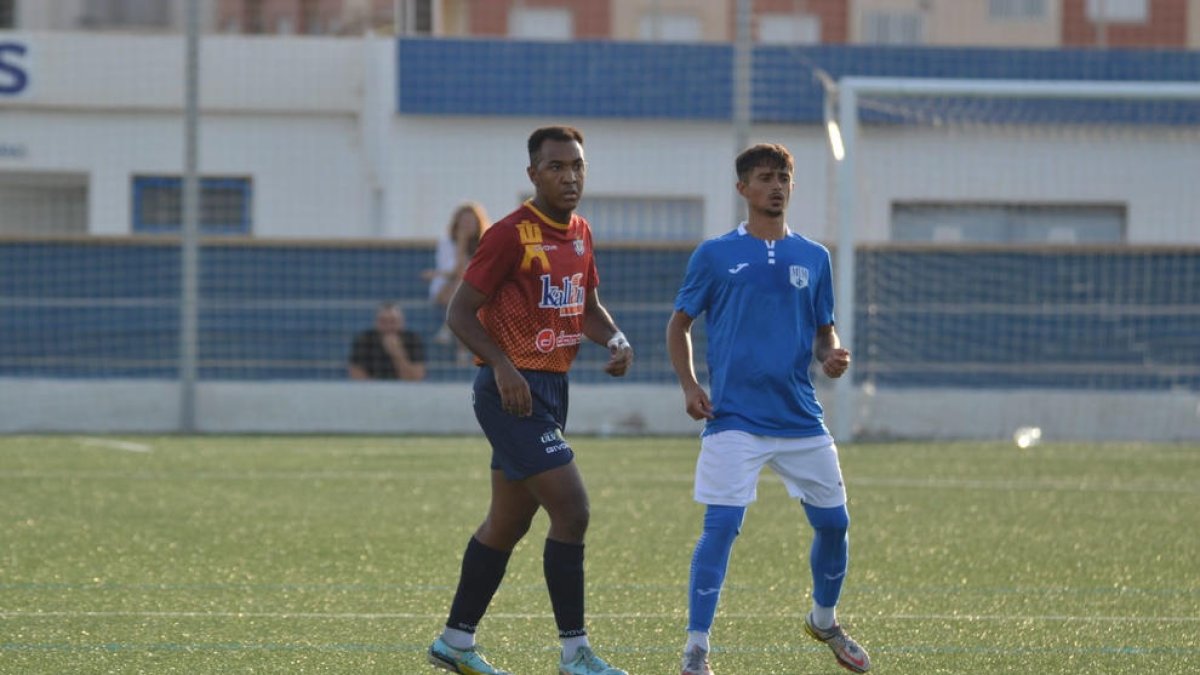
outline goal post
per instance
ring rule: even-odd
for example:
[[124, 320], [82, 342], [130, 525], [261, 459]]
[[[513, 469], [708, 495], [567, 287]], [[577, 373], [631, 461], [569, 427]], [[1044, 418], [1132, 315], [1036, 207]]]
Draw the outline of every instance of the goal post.
[[[858, 321], [898, 308], [859, 304], [872, 295], [869, 271], [860, 270], [865, 248], [879, 247], [881, 265], [905, 265], [901, 249], [956, 255], [982, 261], [1008, 254], [1013, 274], [1036, 274], [1038, 265], [1067, 265], [1085, 279], [1124, 265], [1144, 275], [1086, 299], [1021, 297], [998, 309], [996, 293], [961, 293], [946, 310], [969, 322], [972, 305], [990, 307], [992, 328], [963, 331], [964, 340], [994, 331], [996, 359], [957, 356], [962, 367], [978, 369], [976, 381], [967, 383], [969, 390], [1039, 388], [1045, 393], [1107, 393], [1129, 391], [1185, 393], [1175, 420], [1168, 420], [1165, 438], [1183, 437], [1200, 416], [1195, 400], [1200, 371], [1200, 332], [1187, 336], [1200, 312], [1200, 234], [1200, 206], [1185, 172], [1196, 164], [1169, 146], [1200, 141], [1200, 82], [1006, 80], [868, 77], [846, 77], [826, 86], [826, 124], [835, 161], [831, 222], [836, 244], [837, 325], [842, 342], [855, 348], [856, 376], [839, 379], [834, 386], [833, 432], [841, 440], [888, 432], [867, 417], [881, 414], [881, 388], [896, 387], [905, 369], [881, 361], [881, 340], [925, 339], [930, 336], [864, 335]], [[1037, 359], [1023, 371], [1020, 339], [1005, 345], [1001, 316], [1013, 321], [1041, 321], [1056, 306], [1083, 318], [1080, 329], [1102, 314], [1119, 323], [1125, 315], [1147, 314], [1187, 326], [1164, 342], [1183, 348], [1170, 353], [1163, 378], [1137, 378], [1138, 355], [1107, 353], [1102, 357], [1072, 359], [1068, 352], [1056, 367], [1073, 374], [1060, 386], [1029, 371], [1046, 367], [1046, 359]], [[1049, 237], [996, 237], [991, 222], [971, 233], [973, 210], [996, 211], [1056, 209], [1078, 229], [1043, 227]], [[1129, 173], [1158, 173], [1162, 185], [1138, 195], [1140, 185], [1100, 179], [1089, 185], [1065, 179], [1056, 194], [1056, 180], [1104, 162], [1126, 162]], [[1125, 213], [1116, 240], [1101, 240], [1107, 253], [1095, 251], [1085, 221], [1101, 205]], [[1173, 222], [1156, 222], [1157, 230], [1129, 221], [1134, 204], [1156, 199], [1176, 202]], [[1050, 138], [1060, 156], [1083, 150], [1077, 162], [1061, 161], [1012, 141], [1028, 129], [1027, 138]], [[910, 170], [863, 177], [872, 162], [905, 161], [915, 164]], [[956, 210], [963, 220], [949, 229], [956, 234], [944, 240], [921, 217], [956, 219]], [[990, 186], [958, 175], [960, 163], [972, 163], [984, 175], [995, 164]], [[918, 158], [931, 145], [936, 153], [957, 154], [956, 166], [930, 170], [938, 161]], [[1011, 173], [1014, 169], [1042, 175], [1037, 189]], [[904, 176], [904, 186], [881, 190], [880, 176]], [[924, 275], [925, 283], [962, 284], [962, 278]], [[920, 288], [891, 300], [922, 303]], [[919, 129], [927, 143], [906, 144], [905, 134]], [[1051, 327], [1044, 338], [1069, 339], [1070, 331]], [[1176, 263], [1179, 273], [1155, 275], [1153, 270]], [[888, 278], [914, 279], [913, 269]], [[1184, 255], [1162, 264], [1153, 256]], [[1037, 284], [1021, 284], [1021, 293], [1035, 292]], [[914, 226], [899, 232], [900, 216]], [[1107, 143], [1115, 146], [1109, 154], [1095, 151]], [[978, 137], [991, 141], [984, 154]], [[1178, 293], [1167, 292], [1164, 285], [1177, 285]], [[1079, 377], [1094, 367], [1094, 378]]]

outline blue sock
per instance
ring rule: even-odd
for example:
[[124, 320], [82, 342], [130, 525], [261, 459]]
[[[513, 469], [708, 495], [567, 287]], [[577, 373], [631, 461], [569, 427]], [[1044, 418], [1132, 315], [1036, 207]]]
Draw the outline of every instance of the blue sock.
[[810, 563], [813, 579], [813, 599], [819, 606], [831, 608], [837, 605], [848, 565], [848, 538], [849, 516], [845, 505], [829, 508], [820, 508], [805, 504], [804, 508], [809, 521], [814, 529], [814, 536], [810, 553]]
[[689, 586], [689, 616], [688, 631], [710, 632], [734, 541], [740, 530], [747, 507], [709, 505], [705, 513], [703, 531], [696, 545], [691, 564]]

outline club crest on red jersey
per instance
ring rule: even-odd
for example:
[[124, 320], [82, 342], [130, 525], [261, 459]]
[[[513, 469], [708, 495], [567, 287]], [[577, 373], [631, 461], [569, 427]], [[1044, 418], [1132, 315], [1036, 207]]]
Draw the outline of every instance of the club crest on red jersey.
[[575, 252], [576, 252], [577, 256], [583, 256], [586, 251], [586, 245], [583, 239], [575, 239], [573, 243]]

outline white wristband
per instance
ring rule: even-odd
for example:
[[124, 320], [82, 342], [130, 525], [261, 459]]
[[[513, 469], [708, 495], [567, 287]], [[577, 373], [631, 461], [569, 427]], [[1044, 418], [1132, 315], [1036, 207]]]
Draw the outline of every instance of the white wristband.
[[628, 348], [631, 346], [624, 333], [619, 331], [611, 337], [607, 343], [607, 347], [610, 349], [615, 349]]

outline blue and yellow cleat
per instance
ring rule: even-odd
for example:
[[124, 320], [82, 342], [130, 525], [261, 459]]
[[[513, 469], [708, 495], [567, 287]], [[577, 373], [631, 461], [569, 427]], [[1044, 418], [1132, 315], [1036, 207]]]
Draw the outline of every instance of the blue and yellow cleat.
[[459, 650], [449, 646], [440, 637], [433, 642], [429, 649], [428, 656], [429, 663], [438, 668], [462, 675], [512, 675], [506, 671], [499, 670], [493, 666], [474, 648], [466, 650]]

